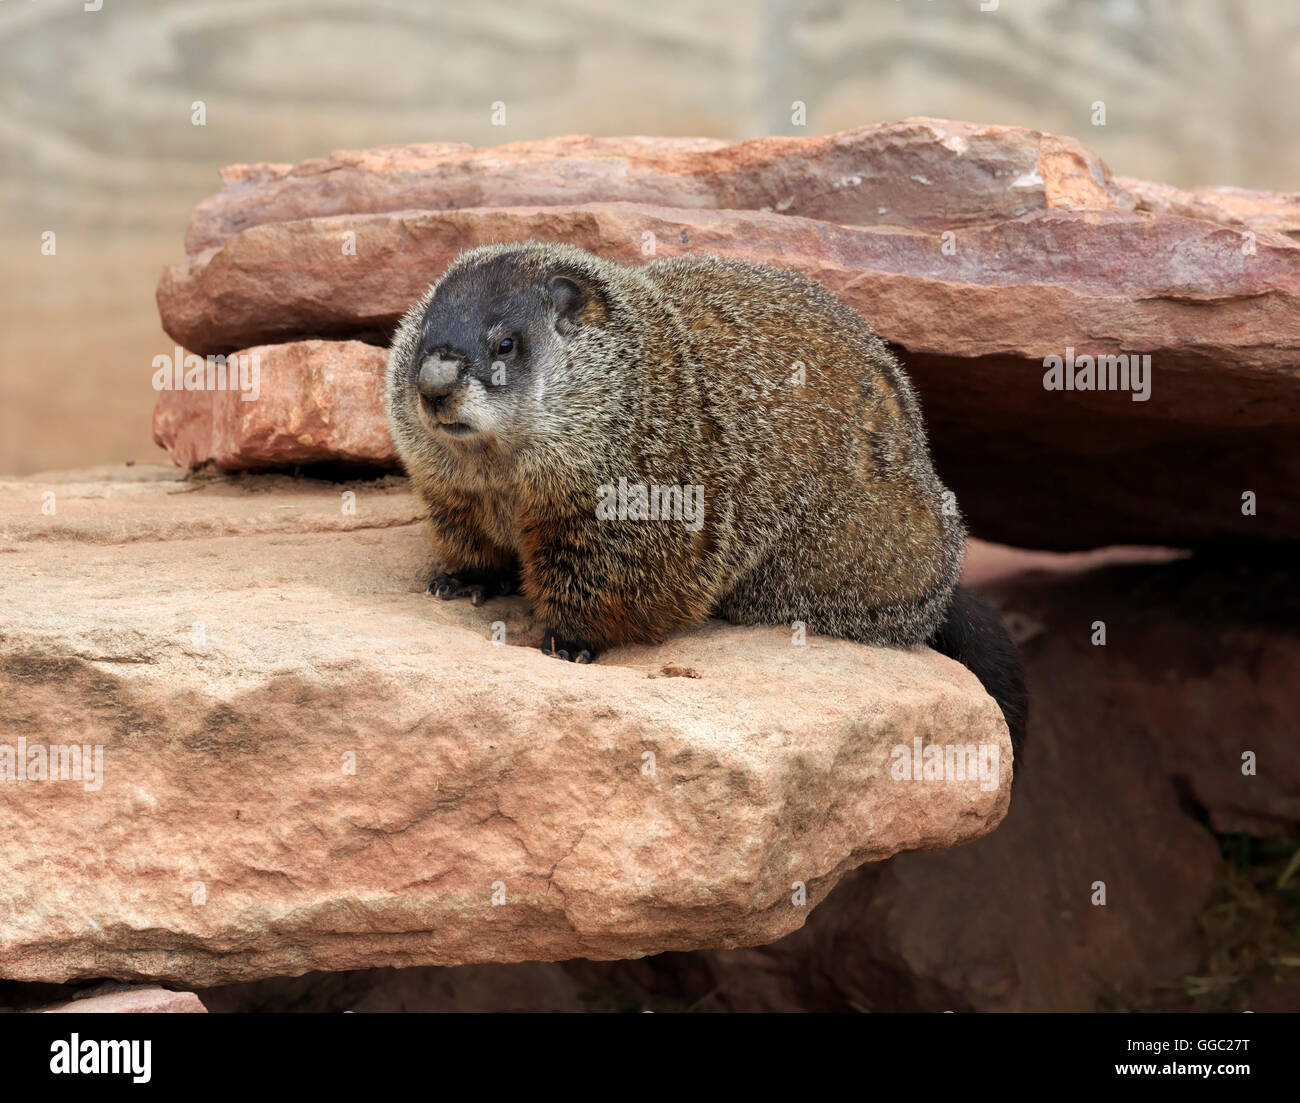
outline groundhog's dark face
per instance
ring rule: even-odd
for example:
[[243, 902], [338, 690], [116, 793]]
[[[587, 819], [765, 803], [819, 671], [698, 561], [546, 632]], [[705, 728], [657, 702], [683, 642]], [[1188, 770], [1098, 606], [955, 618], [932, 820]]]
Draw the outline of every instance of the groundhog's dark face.
[[438, 286], [421, 319], [414, 354], [407, 366], [409, 400], [420, 423], [434, 440], [457, 451], [486, 448], [509, 452], [523, 447], [545, 427], [547, 383], [553, 380], [566, 327], [585, 297], [577, 282], [563, 276], [530, 274], [506, 255], [450, 272]]

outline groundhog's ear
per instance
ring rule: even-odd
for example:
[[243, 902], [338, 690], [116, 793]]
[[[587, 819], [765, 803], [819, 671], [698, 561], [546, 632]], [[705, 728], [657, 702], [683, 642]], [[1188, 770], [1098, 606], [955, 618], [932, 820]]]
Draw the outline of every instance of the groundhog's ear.
[[562, 333], [570, 332], [578, 323], [582, 311], [591, 299], [589, 292], [576, 280], [567, 276], [557, 275], [550, 278], [547, 284], [547, 293], [557, 313], [557, 329]]

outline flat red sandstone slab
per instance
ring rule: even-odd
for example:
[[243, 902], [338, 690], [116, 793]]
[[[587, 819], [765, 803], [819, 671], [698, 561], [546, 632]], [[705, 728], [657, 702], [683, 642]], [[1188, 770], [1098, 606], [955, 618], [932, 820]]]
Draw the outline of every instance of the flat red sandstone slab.
[[[317, 485], [274, 477], [192, 482], [132, 476], [130, 510], [117, 512], [114, 542], [88, 542], [88, 512], [115, 513], [113, 480], [25, 480], [4, 486], [6, 599], [0, 612], [0, 745], [102, 747], [102, 767], [91, 780], [27, 778], [0, 784], [0, 833], [7, 849], [0, 887], [0, 977], [49, 981], [105, 976], [194, 987], [303, 972], [401, 965], [629, 957], [669, 950], [768, 943], [795, 929], [847, 870], [907, 849], [953, 847], [992, 831], [1008, 810], [1011, 755], [1004, 719], [969, 670], [927, 649], [881, 650], [815, 636], [798, 646], [788, 630], [711, 624], [657, 647], [617, 649], [582, 667], [543, 656], [525, 601], [442, 602], [423, 593], [434, 563], [422, 525], [391, 525], [398, 491], [365, 483]], [[915, 743], [989, 747], [987, 777], [941, 780], [896, 776], [897, 747], [910, 754]], [[176, 509], [231, 520], [199, 531], [161, 519]], [[701, 677], [656, 677], [668, 662]], [[56, 514], [39, 513], [46, 491], [57, 494]], [[354, 494], [353, 513], [339, 513], [339, 494]]]

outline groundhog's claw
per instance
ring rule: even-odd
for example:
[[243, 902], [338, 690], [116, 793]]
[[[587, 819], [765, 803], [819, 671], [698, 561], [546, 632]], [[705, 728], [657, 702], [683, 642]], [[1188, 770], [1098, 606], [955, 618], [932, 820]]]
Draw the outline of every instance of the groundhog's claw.
[[595, 650], [591, 645], [579, 640], [570, 640], [559, 637], [553, 630], [547, 629], [540, 649], [546, 654], [560, 659], [581, 664], [588, 664], [593, 661]]
[[478, 606], [491, 597], [507, 595], [516, 592], [518, 580], [516, 572], [496, 572], [470, 569], [458, 574], [441, 573], [429, 582], [426, 592], [445, 600], [466, 596], [470, 598], [472, 605]]

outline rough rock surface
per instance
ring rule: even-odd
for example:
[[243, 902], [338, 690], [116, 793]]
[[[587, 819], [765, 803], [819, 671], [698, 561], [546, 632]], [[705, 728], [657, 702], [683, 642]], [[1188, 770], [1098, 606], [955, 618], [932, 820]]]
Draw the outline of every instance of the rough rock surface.
[[[2, 749], [76, 744], [104, 750], [92, 781], [27, 779], [0, 784], [0, 835], [7, 841], [0, 890], [0, 976], [42, 982], [101, 976], [198, 986], [325, 968], [637, 956], [663, 950], [767, 943], [797, 928], [845, 871], [907, 849], [953, 847], [992, 830], [1007, 810], [1011, 753], [1001, 715], [967, 670], [927, 649], [884, 651], [817, 637], [794, 647], [786, 630], [711, 625], [655, 648], [622, 648], [589, 668], [563, 664], [528, 647], [540, 634], [519, 598], [477, 609], [424, 595], [431, 557], [420, 525], [397, 523], [415, 507], [401, 484], [314, 485], [280, 478], [188, 481], [132, 469], [129, 480], [15, 480], [0, 495], [7, 596], [0, 618]], [[995, 746], [1001, 768], [991, 782], [895, 780], [893, 749], [916, 741]], [[701, 677], [663, 677], [670, 662]], [[806, 884], [807, 904], [794, 903], [794, 882]]]
[[1300, 241], [1300, 193], [1280, 193], [1225, 186], [1180, 189], [1164, 184], [1128, 178], [1113, 178], [1112, 185], [1123, 190], [1134, 203], [1137, 210], [1195, 218], [1259, 232], [1284, 235]]
[[[1084, 1011], [1129, 1006], [1153, 989], [1180, 991], [1187, 976], [1202, 977], [1200, 916], [1223, 871], [1210, 830], [1294, 835], [1300, 794], [1289, 709], [1297, 676], [1297, 585], [1282, 563], [1270, 569], [1118, 549], [1084, 556], [1053, 556], [975, 545], [964, 579], [983, 581], [1023, 639], [1033, 700], [1029, 754], [1008, 818], [992, 836], [950, 852], [902, 855], [848, 874], [799, 931], [767, 947], [660, 955], [642, 960], [375, 971], [309, 976], [204, 991], [200, 996], [212, 1010], [453, 1010], [459, 1007], [507, 1010], [647, 1009], [664, 1010]], [[1258, 756], [1258, 774], [1242, 775], [1239, 755], [1247, 740]], [[1092, 620], [1106, 618], [1110, 631], [1106, 647], [1092, 646]], [[1272, 1010], [1294, 1010], [1294, 987], [1275, 996]], [[1091, 902], [1096, 879], [1108, 886], [1105, 907]], [[1268, 993], [1254, 992], [1248, 1008], [1268, 1010]]]
[[206, 1008], [195, 993], [171, 991], [156, 987], [124, 990], [75, 1000], [57, 1005], [38, 1009], [41, 1013], [102, 1014], [160, 1013], [206, 1013]]
[[398, 463], [384, 415], [384, 374], [386, 350], [362, 343], [309, 340], [240, 350], [237, 358], [258, 364], [257, 387], [247, 399], [238, 389], [162, 391], [154, 412], [154, 438], [180, 466], [191, 467], [211, 463], [219, 470], [229, 471], [283, 468], [290, 465], [318, 465], [394, 468]]
[[[188, 478], [174, 470], [150, 465], [108, 469], [96, 468], [0, 480], [0, 554], [43, 542], [112, 545], [225, 537], [329, 533], [412, 525], [422, 520], [423, 512], [403, 478], [392, 477], [350, 486], [278, 476], [219, 478], [200, 473]], [[346, 513], [348, 492], [359, 495], [365, 489], [365, 509]]]
[[852, 225], [884, 224], [949, 229], [1053, 208], [1132, 206], [1125, 193], [1111, 184], [1109, 171], [1101, 160], [1075, 140], [1021, 128], [916, 118], [817, 137], [770, 137], [735, 143], [696, 139], [562, 137], [479, 149], [460, 144], [436, 143], [339, 152], [293, 166], [281, 164], [236, 165], [224, 170], [222, 191], [197, 205], [187, 235], [187, 253], [200, 253], [253, 226], [333, 215], [490, 207], [570, 205], [592, 202], [624, 201], [673, 207], [766, 210]]

